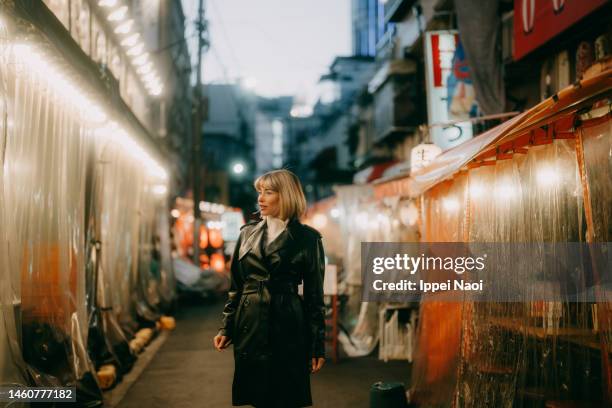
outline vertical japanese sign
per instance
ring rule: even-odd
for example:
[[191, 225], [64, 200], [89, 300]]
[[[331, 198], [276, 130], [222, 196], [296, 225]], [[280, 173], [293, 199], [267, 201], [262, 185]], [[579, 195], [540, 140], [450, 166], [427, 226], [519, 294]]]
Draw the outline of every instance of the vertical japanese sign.
[[[425, 40], [426, 87], [427, 91], [428, 119], [432, 142], [444, 150], [460, 144], [473, 137], [472, 125], [469, 121], [461, 122], [461, 120], [468, 119], [476, 110], [474, 90], [462, 47], [461, 47], [457, 30], [448, 30], [444, 31], [431, 31], [426, 33]], [[450, 125], [439, 126], [450, 121], [460, 121]]]

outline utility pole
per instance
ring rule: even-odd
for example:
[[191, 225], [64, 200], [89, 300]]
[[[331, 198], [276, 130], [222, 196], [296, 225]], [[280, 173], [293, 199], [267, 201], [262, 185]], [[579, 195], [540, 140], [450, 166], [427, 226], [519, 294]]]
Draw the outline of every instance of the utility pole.
[[193, 207], [194, 225], [193, 250], [194, 262], [199, 268], [200, 262], [200, 227], [201, 225], [199, 204], [201, 199], [201, 182], [200, 178], [201, 162], [201, 156], [200, 149], [204, 139], [202, 124], [202, 107], [203, 103], [202, 86], [202, 50], [205, 45], [203, 36], [205, 30], [204, 9], [203, 0], [199, 0], [197, 25], [198, 37], [198, 49], [197, 66], [196, 83], [194, 95], [195, 111], [195, 117], [193, 129], [193, 138], [192, 142], [193, 152]]

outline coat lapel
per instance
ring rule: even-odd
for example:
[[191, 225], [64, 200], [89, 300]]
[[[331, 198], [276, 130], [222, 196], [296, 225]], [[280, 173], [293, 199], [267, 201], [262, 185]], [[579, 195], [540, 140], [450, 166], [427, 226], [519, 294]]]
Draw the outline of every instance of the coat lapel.
[[294, 239], [295, 235], [296, 237], [297, 220], [293, 219], [288, 222], [286, 229], [266, 248], [266, 254], [269, 256], [279, 251], [284, 248], [288, 248], [292, 246]]
[[255, 226], [253, 231], [247, 239], [241, 246], [239, 250], [239, 260], [241, 260], [246, 254], [250, 252], [256, 257], [261, 260], [262, 259], [261, 246], [261, 242], [263, 238], [263, 234], [265, 225], [265, 220], [262, 220]]
[[265, 261], [262, 251], [264, 233], [267, 226], [265, 220], [260, 221], [254, 228], [245, 242], [241, 246], [239, 250], [239, 260], [241, 260], [249, 253], [254, 257], [248, 259], [252, 264], [263, 271], [271, 272], [279, 267], [282, 262], [292, 250], [296, 237], [300, 235], [297, 230], [300, 225], [298, 219], [291, 219], [286, 228], [270, 245], [265, 248], [266, 256]]

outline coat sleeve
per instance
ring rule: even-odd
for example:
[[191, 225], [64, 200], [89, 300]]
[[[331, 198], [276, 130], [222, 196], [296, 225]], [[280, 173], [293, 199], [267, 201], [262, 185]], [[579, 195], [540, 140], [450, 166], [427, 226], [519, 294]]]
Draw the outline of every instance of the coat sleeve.
[[243, 281], [240, 269], [239, 260], [239, 250], [242, 239], [242, 233], [237, 242], [231, 259], [230, 276], [230, 288], [228, 292], [228, 297], [222, 313], [222, 324], [219, 330], [219, 334], [232, 338], [233, 333], [232, 332], [235, 314], [241, 297], [243, 285]]
[[313, 242], [309, 251], [309, 265], [304, 276], [304, 284], [303, 288], [305, 307], [310, 333], [310, 352], [312, 357], [325, 357], [325, 307], [323, 295], [323, 286], [325, 266], [325, 258], [323, 246], [319, 236]]

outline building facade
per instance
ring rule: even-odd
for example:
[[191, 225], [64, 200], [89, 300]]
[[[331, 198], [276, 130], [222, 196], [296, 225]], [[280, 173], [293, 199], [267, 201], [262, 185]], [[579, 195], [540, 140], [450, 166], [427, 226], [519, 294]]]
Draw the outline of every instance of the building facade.
[[134, 0], [123, 2], [83, 0], [44, 0], [45, 4], [69, 33], [82, 50], [101, 70], [108, 84], [125, 103], [133, 114], [161, 148], [171, 168], [173, 182], [170, 186], [172, 193], [184, 191], [187, 185], [188, 169], [190, 160], [191, 114], [192, 103], [189, 79], [191, 72], [190, 56], [185, 43], [185, 18], [180, 1], [162, 0], [143, 2]]
[[376, 54], [376, 46], [378, 42], [383, 35], [385, 30], [384, 13], [384, 4], [378, 0], [351, 0], [351, 7], [352, 39], [352, 52], [354, 56], [374, 57]]
[[[204, 88], [204, 93], [207, 103], [207, 112], [206, 119], [202, 125], [203, 137], [201, 145], [201, 153], [203, 192], [205, 201], [220, 203], [237, 207], [252, 208], [254, 203], [252, 186], [246, 181], [253, 177], [256, 166], [255, 162], [256, 96], [237, 84], [207, 84]], [[235, 165], [239, 163], [244, 166], [244, 171], [237, 175], [233, 170]]]

